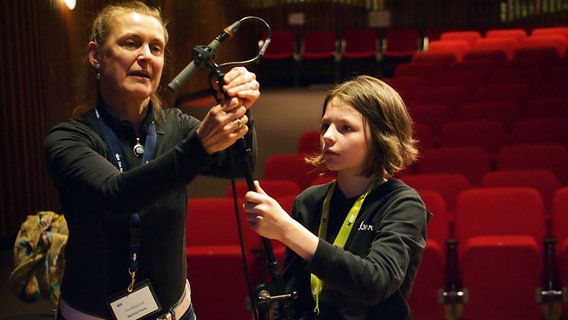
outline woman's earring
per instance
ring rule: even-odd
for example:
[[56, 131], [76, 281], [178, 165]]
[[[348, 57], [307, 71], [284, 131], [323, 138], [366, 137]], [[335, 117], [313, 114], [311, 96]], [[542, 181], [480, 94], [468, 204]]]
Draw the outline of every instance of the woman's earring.
[[97, 71], [96, 75], [96, 79], [99, 80], [101, 79], [100, 68], [100, 64], [97, 63], [95, 67]]

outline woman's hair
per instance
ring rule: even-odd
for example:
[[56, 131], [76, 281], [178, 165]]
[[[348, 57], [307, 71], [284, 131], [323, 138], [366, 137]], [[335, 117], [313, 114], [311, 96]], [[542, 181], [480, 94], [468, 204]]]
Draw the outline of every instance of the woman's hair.
[[[96, 16], [92, 24], [91, 34], [88, 40], [94, 42], [100, 46], [104, 45], [107, 40], [110, 27], [112, 24], [116, 14], [121, 13], [136, 13], [154, 18], [163, 26], [164, 38], [165, 42], [168, 42], [169, 35], [166, 27], [167, 23], [162, 17], [161, 12], [158, 8], [151, 7], [140, 1], [135, 0], [119, 3], [106, 5]], [[92, 108], [96, 102], [90, 100], [96, 100], [98, 97], [86, 98], [85, 105], [77, 107], [74, 111], [74, 116], [79, 115]], [[155, 111], [159, 111], [162, 107], [162, 102], [156, 91], [150, 97]], [[87, 84], [91, 83], [92, 79], [96, 79], [94, 74], [87, 77]], [[98, 82], [94, 86], [98, 86]], [[98, 94], [98, 87], [97, 89], [97, 96]]]
[[[368, 176], [376, 174], [385, 177], [390, 177], [414, 162], [418, 155], [417, 142], [413, 137], [413, 121], [400, 95], [391, 87], [384, 82], [374, 77], [362, 75], [337, 85], [329, 91], [324, 100], [322, 115], [324, 115], [329, 102], [335, 98], [357, 110], [363, 117], [363, 126], [370, 129], [371, 137], [371, 151], [361, 174]], [[325, 167], [325, 160], [321, 154], [312, 157], [308, 157], [307, 161], [318, 166]]]

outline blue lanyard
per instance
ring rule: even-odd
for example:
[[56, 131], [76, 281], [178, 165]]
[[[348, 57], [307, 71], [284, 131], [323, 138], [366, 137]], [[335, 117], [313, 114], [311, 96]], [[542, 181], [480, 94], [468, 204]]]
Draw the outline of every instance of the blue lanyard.
[[[129, 267], [128, 271], [131, 277], [131, 281], [127, 289], [129, 293], [133, 291], [136, 272], [138, 268], [138, 259], [140, 227], [140, 217], [138, 213], [134, 213], [130, 216], [129, 223], [130, 238], [129, 247]], [[115, 159], [117, 168], [122, 172], [127, 171], [126, 161], [119, 144], [118, 139], [115, 133], [102, 119], [97, 108], [94, 108], [99, 126], [103, 133], [105, 140], [108, 144]], [[154, 151], [157, 140], [156, 124], [153, 120], [149, 126], [149, 131], [147, 135], [142, 158], [141, 165], [147, 164], [151, 160], [154, 155]]]
[[[127, 171], [126, 161], [119, 144], [118, 139], [115, 133], [102, 119], [97, 108], [95, 110], [98, 124], [103, 133], [105, 140], [108, 144], [114, 157], [116, 162], [115, 164], [120, 171], [123, 172]], [[157, 134], [156, 125], [154, 121], [152, 121], [149, 126], [149, 129], [144, 148], [144, 152], [142, 158], [141, 165], [147, 164], [151, 160], [154, 155], [154, 151], [157, 140]]]

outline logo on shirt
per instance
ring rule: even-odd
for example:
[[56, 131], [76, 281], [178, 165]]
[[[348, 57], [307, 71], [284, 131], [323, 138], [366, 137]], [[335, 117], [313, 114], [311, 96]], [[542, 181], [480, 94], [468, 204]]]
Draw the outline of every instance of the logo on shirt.
[[375, 230], [373, 229], [373, 225], [369, 224], [365, 224], [364, 221], [362, 221], [358, 229], [360, 231], [371, 231]]

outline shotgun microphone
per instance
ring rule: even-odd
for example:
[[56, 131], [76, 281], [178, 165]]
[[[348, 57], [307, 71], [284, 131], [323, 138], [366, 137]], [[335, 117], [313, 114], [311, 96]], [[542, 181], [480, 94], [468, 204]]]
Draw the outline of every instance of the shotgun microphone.
[[217, 36], [208, 46], [196, 46], [193, 51], [194, 60], [189, 63], [168, 85], [168, 88], [173, 91], [177, 91], [195, 72], [201, 68], [203, 63], [211, 58], [224, 41], [232, 36], [239, 28], [242, 20], [238, 20], [224, 29], [222, 33]]

